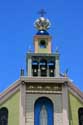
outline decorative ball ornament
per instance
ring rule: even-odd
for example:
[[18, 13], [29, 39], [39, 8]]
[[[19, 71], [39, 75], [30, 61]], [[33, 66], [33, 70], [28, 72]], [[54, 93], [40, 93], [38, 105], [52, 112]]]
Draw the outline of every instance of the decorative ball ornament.
[[41, 17], [35, 21], [34, 25], [37, 30], [48, 30], [50, 28], [51, 24], [49, 20], [44, 18], [45, 17]]

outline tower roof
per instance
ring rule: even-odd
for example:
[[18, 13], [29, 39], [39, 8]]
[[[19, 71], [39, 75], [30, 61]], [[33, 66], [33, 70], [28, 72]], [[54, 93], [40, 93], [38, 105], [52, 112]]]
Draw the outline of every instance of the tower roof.
[[49, 35], [49, 33], [45, 30], [38, 30], [37, 34], [35, 35]]

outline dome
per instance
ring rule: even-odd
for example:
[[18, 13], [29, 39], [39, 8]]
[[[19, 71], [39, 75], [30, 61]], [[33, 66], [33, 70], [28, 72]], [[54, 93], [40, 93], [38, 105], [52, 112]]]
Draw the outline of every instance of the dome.
[[49, 35], [49, 33], [45, 30], [39, 30], [36, 35]]

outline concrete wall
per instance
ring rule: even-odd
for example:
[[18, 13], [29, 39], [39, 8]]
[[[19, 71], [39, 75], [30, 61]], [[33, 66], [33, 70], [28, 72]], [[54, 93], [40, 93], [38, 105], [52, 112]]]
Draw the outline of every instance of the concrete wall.
[[2, 104], [0, 104], [0, 108], [3, 107], [7, 107], [8, 109], [8, 125], [19, 125], [19, 91], [17, 92], [9, 98]]
[[82, 102], [75, 96], [71, 93], [70, 92], [68, 93], [69, 97], [69, 125], [78, 125], [79, 124], [78, 117], [78, 109], [81, 107], [83, 107], [83, 102]]

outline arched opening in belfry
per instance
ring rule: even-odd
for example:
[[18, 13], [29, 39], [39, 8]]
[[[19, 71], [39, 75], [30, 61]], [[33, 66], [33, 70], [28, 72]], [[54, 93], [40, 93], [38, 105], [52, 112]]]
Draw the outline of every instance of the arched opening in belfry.
[[51, 100], [46, 97], [42, 97], [40, 98], [35, 102], [34, 109], [34, 125], [53, 125], [53, 104]]
[[55, 73], [55, 62], [53, 61], [49, 61], [48, 63], [49, 75], [50, 77], [54, 77]]
[[44, 76], [43, 77], [47, 76], [47, 60], [43, 59], [41, 60], [40, 61], [40, 76]]
[[38, 62], [39, 61], [35, 60], [33, 61], [32, 62], [32, 72], [33, 76], [38, 76]]

